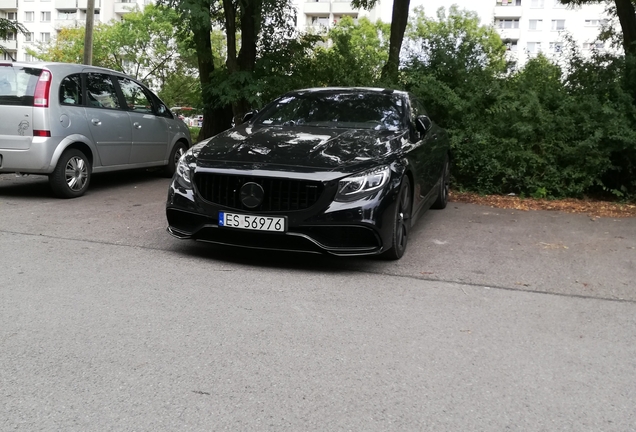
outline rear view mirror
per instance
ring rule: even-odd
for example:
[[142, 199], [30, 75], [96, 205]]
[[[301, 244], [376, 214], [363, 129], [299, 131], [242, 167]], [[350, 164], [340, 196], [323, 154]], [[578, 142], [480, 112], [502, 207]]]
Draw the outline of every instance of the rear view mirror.
[[417, 117], [416, 122], [416, 126], [417, 130], [421, 133], [424, 133], [430, 129], [432, 125], [432, 122], [429, 117], [425, 115], [422, 115]]
[[244, 123], [248, 121], [254, 117], [254, 115], [259, 111], [255, 110], [253, 110], [248, 112], [243, 116], [242, 121], [242, 123]]

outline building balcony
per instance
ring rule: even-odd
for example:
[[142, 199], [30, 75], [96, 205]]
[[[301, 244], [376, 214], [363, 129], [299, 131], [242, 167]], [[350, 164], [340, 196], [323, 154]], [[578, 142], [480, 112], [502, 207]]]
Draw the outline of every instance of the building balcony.
[[520, 29], [497, 29], [498, 33], [500, 36], [502, 40], [512, 40], [510, 41], [518, 40], [520, 37]]
[[4, 49], [8, 50], [13, 51], [17, 50], [17, 40], [0, 40], [0, 44]]
[[[77, 7], [81, 9], [87, 9], [87, 0], [77, 0]], [[95, 9], [101, 9], [101, 0], [94, 0], [94, 3]], [[58, 5], [58, 0], [56, 0], [56, 8], [58, 8], [57, 3]]]
[[331, 3], [328, 1], [310, 1], [303, 4], [303, 13], [311, 15], [320, 15], [329, 14], [331, 11]]
[[348, 2], [334, 2], [331, 6], [332, 12], [335, 14], [343, 15], [341, 14], [350, 15], [357, 15], [358, 11], [358, 9], [352, 8], [351, 4]]
[[55, 8], [59, 10], [70, 10], [77, 9], [78, 5], [78, 0], [55, 0]]
[[494, 18], [517, 18], [522, 16], [522, 10], [523, 10], [522, 6], [495, 6], [494, 11]]
[[16, 0], [0, 0], [0, 10], [17, 10], [18, 1]]
[[54, 21], [54, 25], [56, 29], [66, 28], [71, 27], [79, 27], [84, 25], [85, 21], [86, 20], [70, 19], [57, 19]]
[[329, 31], [329, 25], [317, 24], [310, 24], [305, 27], [306, 32], [311, 34], [324, 35]]
[[134, 10], [137, 5], [137, 3], [133, 2], [115, 2], [114, 5], [114, 12], [115, 14], [119, 14], [121, 15], [129, 13]]

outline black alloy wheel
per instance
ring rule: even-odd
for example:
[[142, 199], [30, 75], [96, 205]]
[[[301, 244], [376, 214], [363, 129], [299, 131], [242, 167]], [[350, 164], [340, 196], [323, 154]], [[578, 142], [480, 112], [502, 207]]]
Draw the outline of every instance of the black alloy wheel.
[[402, 181], [399, 192], [395, 208], [395, 212], [393, 220], [393, 228], [392, 243], [390, 248], [382, 254], [382, 257], [388, 260], [398, 260], [403, 256], [407, 246], [411, 220], [412, 202], [409, 178], [405, 176]]
[[450, 161], [448, 155], [445, 158], [443, 171], [439, 181], [439, 185], [438, 196], [436, 200], [431, 207], [433, 209], [443, 209], [447, 206], [450, 189]]
[[83, 195], [89, 186], [92, 169], [90, 162], [84, 153], [80, 150], [71, 148], [63, 152], [54, 170], [49, 177], [49, 182], [54, 194], [61, 198], [75, 198]]

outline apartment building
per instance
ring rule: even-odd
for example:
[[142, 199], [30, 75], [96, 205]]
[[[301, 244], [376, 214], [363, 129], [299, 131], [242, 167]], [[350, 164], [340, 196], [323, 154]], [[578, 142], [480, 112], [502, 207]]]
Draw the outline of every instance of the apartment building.
[[[0, 17], [15, 21], [24, 25], [28, 31], [25, 35], [21, 34], [10, 33], [6, 40], [0, 40], [0, 44], [9, 52], [0, 53], [0, 60], [30, 61], [35, 60], [26, 52], [26, 48], [35, 47], [36, 42], [49, 42], [64, 27], [80, 27], [85, 25], [87, 5], [87, 0], [0, 0]], [[120, 19], [138, 5], [141, 9], [148, 0], [95, 0], [95, 24], [108, 22], [114, 19]]]
[[[351, 7], [351, 0], [296, 0], [297, 19], [296, 24], [298, 30], [319, 33], [326, 31], [344, 17], [348, 16], [356, 20], [362, 17], [366, 17], [373, 22], [382, 18], [383, 21], [390, 22], [390, 17], [380, 17], [381, 1], [371, 10], [358, 9]], [[383, 0], [387, 3], [391, 0]]]
[[521, 66], [531, 57], [541, 53], [549, 57], [558, 55], [564, 47], [564, 35], [569, 34], [578, 45], [583, 53], [591, 53], [593, 49], [606, 50], [605, 44], [597, 40], [601, 27], [609, 17], [604, 13], [605, 5], [599, 4], [588, 5], [573, 8], [564, 6], [557, 0], [495, 0], [496, 4], [493, 11], [494, 25], [501, 37], [508, 46], [510, 59]]

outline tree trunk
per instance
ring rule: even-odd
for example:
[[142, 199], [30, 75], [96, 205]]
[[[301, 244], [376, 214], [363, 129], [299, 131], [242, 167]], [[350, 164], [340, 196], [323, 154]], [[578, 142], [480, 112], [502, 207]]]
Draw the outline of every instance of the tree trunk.
[[243, 2], [243, 6], [241, 12], [241, 49], [238, 58], [239, 69], [246, 71], [254, 71], [257, 53], [258, 35], [260, 31], [262, 4], [262, 0], [251, 0]]
[[223, 7], [225, 18], [227, 49], [227, 57], [226, 64], [229, 73], [234, 73], [238, 68], [237, 61], [236, 38], [236, 10], [232, 0], [223, 0]]
[[231, 115], [229, 119], [225, 108], [215, 108], [206, 91], [211, 84], [214, 67], [214, 61], [210, 37], [211, 31], [210, 1], [202, 2], [197, 21], [192, 20], [192, 28], [193, 36], [197, 53], [198, 67], [204, 105], [203, 122], [198, 138], [199, 141], [206, 138], [213, 136], [231, 127]]
[[382, 80], [389, 83], [393, 83], [397, 81], [399, 65], [399, 58], [404, 35], [407, 26], [410, 0], [394, 0], [393, 5], [390, 39], [389, 57], [382, 70]]
[[[238, 0], [238, 9], [234, 4], [234, 0], [223, 0], [226, 25], [226, 29], [228, 52], [228, 58], [226, 63], [229, 74], [240, 72], [248, 72], [250, 73], [254, 71], [257, 54], [257, 48], [258, 36], [260, 31], [262, 8], [262, 0]], [[243, 116], [250, 110], [250, 105], [246, 99], [242, 98], [232, 103], [232, 108], [235, 124], [239, 124], [242, 120]], [[240, 18], [241, 48], [237, 57], [236, 50], [236, 17], [238, 11]]]
[[631, 0], [615, 0], [616, 10], [622, 30], [623, 36], [623, 44], [626, 55], [629, 54], [636, 56], [636, 12], [633, 4]]

